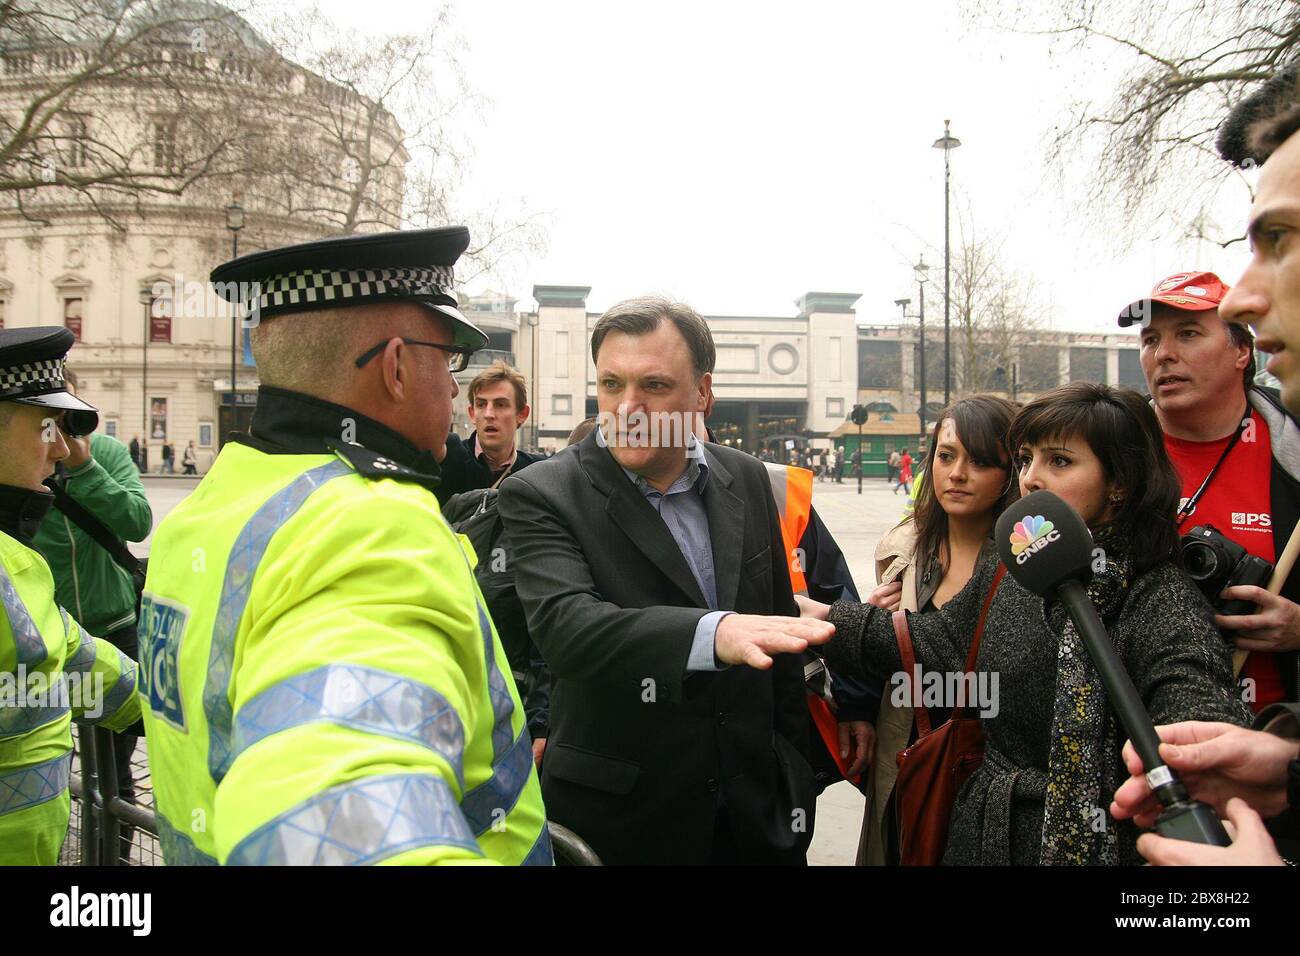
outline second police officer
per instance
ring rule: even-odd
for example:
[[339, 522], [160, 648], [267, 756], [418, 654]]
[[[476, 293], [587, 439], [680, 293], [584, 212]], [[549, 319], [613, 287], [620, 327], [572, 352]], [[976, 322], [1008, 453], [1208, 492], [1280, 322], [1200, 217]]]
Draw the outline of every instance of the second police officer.
[[434, 496], [458, 387], [453, 376], [488, 339], [455, 308], [452, 266], [470, 242], [466, 228], [447, 228], [331, 239], [249, 255], [218, 266], [211, 277], [218, 294], [246, 307], [261, 384], [250, 432], [226, 444], [198, 488], [163, 521], [155, 534], [141, 622], [142, 694], [163, 850], [167, 863], [271, 864], [488, 862], [548, 865], [553, 861], [525, 717], [501, 647], [461, 543], [441, 516]]

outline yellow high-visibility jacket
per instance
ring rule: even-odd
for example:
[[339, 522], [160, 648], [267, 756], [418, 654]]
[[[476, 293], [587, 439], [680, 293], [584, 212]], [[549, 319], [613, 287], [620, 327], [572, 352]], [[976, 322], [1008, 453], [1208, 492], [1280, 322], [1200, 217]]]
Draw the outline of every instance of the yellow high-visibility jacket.
[[140, 719], [135, 663], [106, 641], [91, 636], [54, 602], [54, 581], [42, 555], [6, 533], [0, 533], [0, 678], [0, 865], [54, 865], [67, 831], [70, 809], [68, 786], [72, 755], [71, 721], [97, 723], [114, 730], [121, 730]]
[[142, 699], [164, 857], [167, 863], [306, 864], [552, 863], [544, 810], [524, 716], [506, 659], [471, 570], [476, 561], [442, 517], [434, 494], [422, 485], [389, 477], [404, 469], [355, 445], [340, 454], [273, 454], [230, 442], [195, 491], [162, 522], [154, 537], [140, 630]]

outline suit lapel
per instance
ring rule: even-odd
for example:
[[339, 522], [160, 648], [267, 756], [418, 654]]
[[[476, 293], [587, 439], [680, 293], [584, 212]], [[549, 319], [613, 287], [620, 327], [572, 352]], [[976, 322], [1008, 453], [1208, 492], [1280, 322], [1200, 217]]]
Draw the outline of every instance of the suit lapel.
[[704, 447], [706, 461], [711, 472], [705, 486], [704, 501], [708, 518], [719, 609], [734, 609], [739, 587], [746, 519], [746, 508], [733, 489], [734, 478], [712, 452], [707, 442]]
[[707, 603], [685, 558], [663, 519], [629, 480], [610, 452], [596, 443], [594, 430], [578, 447], [584, 471], [597, 489], [607, 496], [605, 513], [623, 532], [634, 546], [684, 593], [694, 606], [707, 608]]

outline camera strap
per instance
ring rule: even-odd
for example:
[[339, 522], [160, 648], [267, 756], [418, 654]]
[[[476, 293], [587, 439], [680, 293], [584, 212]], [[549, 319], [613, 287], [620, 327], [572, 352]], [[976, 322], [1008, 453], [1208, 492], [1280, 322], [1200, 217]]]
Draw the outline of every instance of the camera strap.
[[1246, 414], [1231, 437], [1217, 461], [1206, 476], [1196, 491], [1179, 510], [1176, 517], [1176, 527], [1180, 528], [1187, 518], [1193, 513], [1197, 503], [1204, 493], [1231, 451], [1239, 440], [1251, 419], [1250, 408], [1248, 403]]

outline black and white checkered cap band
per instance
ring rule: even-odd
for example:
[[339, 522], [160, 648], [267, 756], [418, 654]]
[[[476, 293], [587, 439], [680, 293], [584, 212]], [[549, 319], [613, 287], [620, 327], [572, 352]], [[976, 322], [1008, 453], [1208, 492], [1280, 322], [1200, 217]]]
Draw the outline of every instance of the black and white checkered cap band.
[[65, 386], [63, 371], [65, 359], [59, 358], [38, 361], [0, 369], [0, 399], [8, 399], [31, 395], [39, 395], [63, 390]]
[[391, 298], [397, 299], [428, 295], [442, 296], [454, 302], [456, 297], [450, 291], [454, 284], [453, 269], [449, 266], [434, 267], [331, 271], [323, 270], [307, 270], [276, 276], [255, 284], [254, 293], [243, 305], [247, 314], [262, 311], [276, 312], [299, 306], [319, 306], [326, 303], [344, 303]]

